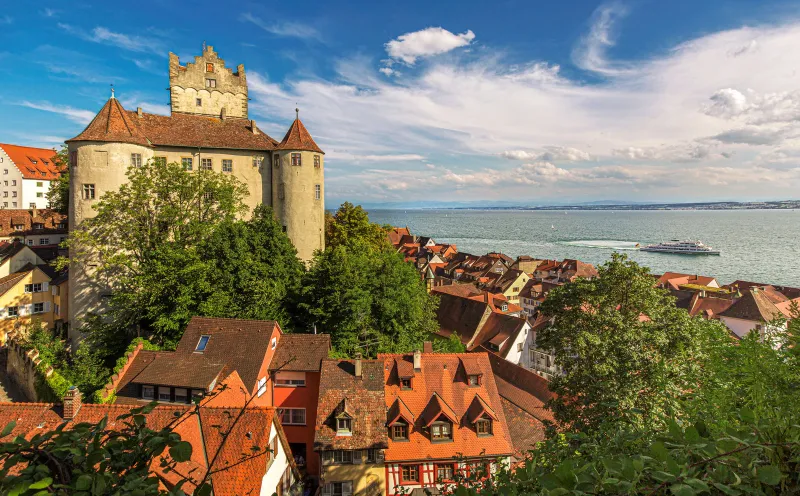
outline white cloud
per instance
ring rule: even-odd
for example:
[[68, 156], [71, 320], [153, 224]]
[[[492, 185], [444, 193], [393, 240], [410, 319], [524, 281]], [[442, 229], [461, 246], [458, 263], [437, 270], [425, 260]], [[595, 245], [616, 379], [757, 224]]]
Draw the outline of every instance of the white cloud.
[[409, 65], [414, 65], [418, 58], [423, 58], [445, 53], [460, 47], [469, 45], [475, 38], [474, 33], [470, 30], [460, 34], [455, 34], [440, 27], [429, 27], [422, 30], [401, 35], [385, 44], [387, 54], [393, 59], [401, 61]]
[[776, 145], [782, 143], [787, 136], [788, 129], [764, 129], [753, 126], [743, 128], [735, 129], [720, 133], [710, 138], [723, 143], [735, 144], [758, 145]]
[[522, 150], [517, 150], [505, 151], [500, 154], [502, 157], [513, 160], [521, 160], [544, 161], [548, 162], [561, 161], [572, 162], [592, 160], [592, 156], [588, 153], [572, 147], [556, 146], [547, 146], [543, 152], [533, 152]]
[[665, 146], [637, 147], [628, 147], [611, 150], [614, 156], [621, 157], [632, 160], [649, 161], [685, 162], [716, 158], [730, 158], [731, 154], [728, 152], [717, 152], [716, 145], [695, 143], [682, 144]]
[[44, 101], [37, 102], [23, 101], [17, 104], [21, 106], [58, 114], [63, 115], [69, 119], [80, 124], [88, 124], [95, 117], [96, 113], [86, 110], [76, 108], [64, 105], [51, 104], [50, 102]]
[[786, 123], [800, 121], [800, 90], [788, 91], [760, 94], [750, 88], [742, 92], [732, 88], [726, 88], [717, 91], [710, 98], [712, 103], [704, 107], [704, 112], [708, 115], [725, 119], [742, 121], [751, 124]]
[[609, 76], [624, 75], [630, 70], [618, 63], [611, 63], [607, 57], [607, 50], [615, 45], [615, 24], [628, 13], [628, 9], [619, 0], [601, 4], [593, 13], [590, 31], [583, 36], [573, 51], [573, 60], [577, 66], [583, 69]]
[[166, 56], [167, 52], [164, 47], [163, 43], [158, 39], [151, 36], [147, 37], [135, 35], [131, 35], [115, 32], [105, 27], [99, 26], [88, 32], [74, 26], [64, 23], [58, 23], [59, 27], [69, 33], [80, 38], [91, 42], [113, 46], [135, 52], [144, 52], [157, 54], [162, 56]]
[[60, 11], [50, 8], [44, 8], [41, 12], [41, 14], [45, 17], [52, 18], [56, 16], [59, 12]]
[[391, 76], [396, 74], [396, 71], [393, 69], [389, 67], [383, 67], [379, 69], [380, 72], [387, 76]]
[[148, 100], [147, 97], [136, 92], [134, 92], [116, 95], [123, 107], [127, 110], [134, 110], [141, 107], [144, 112], [165, 115], [170, 115], [170, 109], [169, 105], [165, 104], [154, 103]]
[[321, 41], [322, 37], [317, 29], [309, 25], [303, 23], [291, 21], [267, 22], [249, 13], [245, 13], [240, 16], [240, 21], [252, 23], [270, 34], [281, 37], [291, 37], [309, 40]]

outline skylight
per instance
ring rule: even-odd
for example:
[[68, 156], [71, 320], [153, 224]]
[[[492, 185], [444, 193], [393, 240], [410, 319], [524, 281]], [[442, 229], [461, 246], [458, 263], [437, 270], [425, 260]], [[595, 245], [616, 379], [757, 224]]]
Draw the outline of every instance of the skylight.
[[202, 335], [196, 347], [195, 351], [198, 352], [202, 352], [206, 349], [210, 336], [208, 335]]

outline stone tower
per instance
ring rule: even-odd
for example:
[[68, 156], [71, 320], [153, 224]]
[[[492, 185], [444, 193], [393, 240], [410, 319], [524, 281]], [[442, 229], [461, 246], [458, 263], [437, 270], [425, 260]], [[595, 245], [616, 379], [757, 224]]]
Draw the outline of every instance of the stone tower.
[[315, 142], [299, 118], [299, 110], [297, 116], [281, 142], [272, 153], [272, 186], [273, 190], [272, 201], [276, 216], [296, 248], [300, 259], [310, 261], [315, 250], [324, 250], [324, 153]]
[[236, 73], [225, 67], [225, 63], [214, 50], [212, 46], [205, 46], [202, 56], [196, 56], [194, 62], [182, 66], [177, 55], [169, 52], [169, 72], [171, 112], [219, 117], [248, 118], [248, 93], [244, 64], [237, 65]]

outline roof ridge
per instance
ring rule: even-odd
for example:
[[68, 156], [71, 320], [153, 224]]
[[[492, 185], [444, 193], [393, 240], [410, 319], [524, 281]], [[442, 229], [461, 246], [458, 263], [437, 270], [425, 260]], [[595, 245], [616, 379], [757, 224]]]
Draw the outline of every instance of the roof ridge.
[[54, 403], [36, 402], [0, 402], [0, 407], [7, 406], [47, 406], [54, 407], [59, 404]]

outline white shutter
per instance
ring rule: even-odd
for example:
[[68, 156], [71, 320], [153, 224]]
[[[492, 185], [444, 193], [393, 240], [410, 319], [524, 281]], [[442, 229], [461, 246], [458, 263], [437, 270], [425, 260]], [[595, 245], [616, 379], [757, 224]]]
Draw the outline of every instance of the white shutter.
[[51, 289], [51, 293], [53, 296], [57, 295], [57, 286], [52, 286]]
[[18, 309], [18, 314], [21, 316], [23, 316], [28, 314], [28, 311], [29, 305], [20, 305]]
[[342, 495], [345, 496], [352, 496], [352, 482], [342, 482]]
[[45, 302], [44, 303], [44, 312], [46, 313], [50, 311], [51, 307], [51, 303], [47, 301]]
[[49, 290], [49, 282], [43, 282], [42, 284], [42, 288], [43, 292], [45, 292]]
[[6, 308], [4, 307], [0, 307], [0, 318], [5, 317], [6, 315]]

